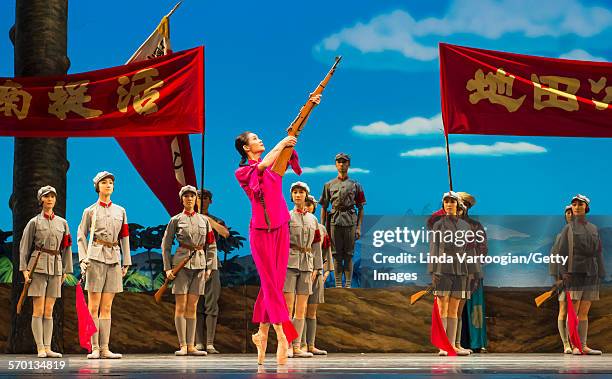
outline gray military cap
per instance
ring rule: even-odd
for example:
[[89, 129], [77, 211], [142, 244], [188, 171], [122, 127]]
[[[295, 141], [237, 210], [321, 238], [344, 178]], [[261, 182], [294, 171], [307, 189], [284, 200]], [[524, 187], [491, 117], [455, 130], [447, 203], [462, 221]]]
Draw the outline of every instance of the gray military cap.
[[93, 178], [94, 188], [97, 188], [98, 183], [102, 180], [109, 177], [113, 179], [114, 182], [115, 178], [114, 174], [111, 173], [107, 171], [103, 171], [98, 173], [97, 173], [95, 177]]
[[179, 198], [182, 198], [183, 195], [189, 192], [194, 193], [192, 194], [197, 195], [198, 191], [197, 190], [194, 186], [188, 185], [181, 187], [179, 194]]
[[54, 193], [57, 197], [57, 193], [55, 188], [51, 186], [47, 185], [40, 188], [37, 193], [37, 197], [38, 201], [41, 201], [42, 197], [50, 193]]
[[291, 184], [290, 191], [294, 191], [292, 190], [297, 187], [299, 188], [303, 188], [308, 193], [310, 193], [310, 189], [308, 185], [306, 183], [299, 181], [298, 181]]
[[346, 160], [350, 162], [351, 158], [350, 159], [350, 155], [341, 152], [341, 153], [336, 154], [335, 159], [336, 161], [342, 159]]

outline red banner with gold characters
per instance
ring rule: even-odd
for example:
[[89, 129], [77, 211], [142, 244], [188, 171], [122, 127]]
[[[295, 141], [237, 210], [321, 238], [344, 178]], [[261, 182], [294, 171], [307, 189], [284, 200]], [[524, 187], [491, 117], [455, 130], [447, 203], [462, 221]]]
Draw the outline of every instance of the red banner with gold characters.
[[539, 57], [465, 47], [441, 43], [439, 47], [440, 59], [442, 111], [445, 132], [449, 134], [477, 134], [500, 135], [587, 137], [612, 137], [612, 63], [579, 61]]
[[131, 137], [171, 135], [202, 133], [204, 126], [204, 85], [203, 46], [157, 58], [101, 70], [58, 77], [32, 77], [0, 78], [0, 136], [31, 137]]

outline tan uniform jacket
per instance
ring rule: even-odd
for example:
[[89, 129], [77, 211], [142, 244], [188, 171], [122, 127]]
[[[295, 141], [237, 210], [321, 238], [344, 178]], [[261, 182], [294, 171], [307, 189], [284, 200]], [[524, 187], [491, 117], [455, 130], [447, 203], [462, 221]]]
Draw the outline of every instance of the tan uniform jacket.
[[71, 247], [72, 241], [66, 220], [58, 216], [54, 215], [50, 218], [45, 217], [43, 212], [30, 220], [24, 229], [20, 244], [20, 271], [31, 270], [35, 259], [41, 252], [38, 248], [56, 251], [60, 251], [60, 255], [54, 255], [43, 252], [39, 259], [34, 272], [50, 275], [60, 275], [73, 272], [72, 251]]
[[[205, 216], [194, 212], [191, 216], [183, 212], [172, 217], [167, 225], [162, 242], [162, 250], [164, 269], [166, 271], [171, 269], [190, 255], [191, 250], [185, 247], [180, 247], [181, 244], [193, 247], [201, 247], [184, 267], [191, 269], [205, 269], [218, 270], [217, 250], [214, 233], [212, 228]], [[171, 253], [175, 237], [179, 245], [173, 256]]]

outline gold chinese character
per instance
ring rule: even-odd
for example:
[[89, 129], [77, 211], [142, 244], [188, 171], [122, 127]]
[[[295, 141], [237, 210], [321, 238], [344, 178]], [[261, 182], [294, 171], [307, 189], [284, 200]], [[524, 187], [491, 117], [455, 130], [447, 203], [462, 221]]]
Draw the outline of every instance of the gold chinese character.
[[519, 98], [512, 98], [512, 92], [513, 82], [515, 77], [506, 73], [503, 69], [499, 68], [495, 73], [489, 72], [485, 76], [482, 70], [478, 69], [475, 73], [475, 78], [471, 79], [467, 82], [466, 89], [470, 91], [475, 91], [470, 94], [469, 99], [470, 103], [475, 104], [484, 99], [488, 99], [492, 103], [502, 105], [510, 112], [515, 112], [522, 104], [526, 96], [525, 94]]
[[21, 120], [27, 117], [32, 97], [29, 93], [21, 89], [21, 85], [8, 79], [0, 88], [0, 112], [4, 112], [4, 116], [9, 116], [16, 115], [19, 120]]
[[91, 100], [91, 96], [86, 95], [88, 80], [83, 80], [76, 82], [71, 82], [66, 84], [62, 81], [57, 82], [53, 92], [48, 92], [48, 97], [51, 102], [48, 108], [48, 112], [56, 116], [61, 120], [65, 120], [68, 112], [73, 112], [87, 119], [98, 117], [104, 112], [83, 106]]
[[[560, 108], [567, 111], [578, 111], [579, 105], [576, 96], [575, 96], [580, 86], [580, 80], [574, 78], [555, 76], [542, 76], [538, 77], [535, 73], [530, 76], [534, 86], [534, 107], [537, 111], [547, 107], [553, 107]], [[564, 85], [565, 89], [560, 89], [558, 85]]]
[[605, 97], [599, 101], [592, 97], [592, 100], [595, 105], [596, 109], [603, 110], [607, 109], [612, 101], [612, 86], [606, 87], [606, 83], [607, 79], [606, 77], [601, 77], [599, 81], [595, 82], [593, 79], [589, 79], [591, 86], [591, 90], [593, 93], [598, 94], [605, 88]]
[[[155, 102], [160, 96], [156, 88], [160, 88], [164, 84], [163, 80], [155, 80], [152, 78], [159, 75], [158, 69], [152, 68], [148, 68], [137, 72], [131, 80], [126, 76], [118, 77], [119, 87], [116, 92], [119, 96], [117, 105], [119, 112], [127, 113], [128, 105], [133, 96], [133, 107], [138, 114], [147, 115], [158, 111], [158, 107]], [[126, 85], [131, 83], [129, 91], [125, 88]]]

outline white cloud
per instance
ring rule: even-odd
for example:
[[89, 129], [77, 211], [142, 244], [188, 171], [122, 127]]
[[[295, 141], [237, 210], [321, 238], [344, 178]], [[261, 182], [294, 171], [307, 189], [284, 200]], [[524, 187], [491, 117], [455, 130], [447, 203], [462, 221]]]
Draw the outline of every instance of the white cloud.
[[379, 121], [366, 125], [361, 125], [353, 126], [352, 130], [358, 134], [372, 136], [396, 136], [394, 135], [411, 136], [433, 134], [439, 134], [443, 128], [442, 117], [440, 113], [430, 118], [418, 117], [412, 117], [398, 124], [389, 124], [383, 121]]
[[424, 37], [444, 37], [454, 34], [469, 34], [484, 37], [488, 39], [497, 39], [506, 34], [517, 33], [529, 38], [547, 36], [552, 37], [573, 34], [583, 37], [592, 37], [612, 26], [612, 12], [608, 9], [595, 6], [585, 6], [577, 0], [542, 0], [535, 3], [529, 0], [455, 0], [442, 18], [431, 17], [417, 20], [408, 12], [400, 10], [377, 16], [365, 23], [360, 22], [325, 38], [316, 48], [335, 52], [344, 44], [357, 49], [363, 53], [377, 53], [385, 51], [396, 51], [409, 58], [421, 61], [431, 61], [437, 58], [437, 40], [426, 43], [419, 41]]
[[[303, 174], [308, 174], [329, 173], [337, 173], [336, 165], [320, 165], [315, 167], [302, 167]], [[371, 170], [354, 167], [349, 167], [349, 174], [369, 174]], [[293, 171], [288, 171], [288, 173], [293, 174]]]
[[581, 49], [574, 49], [558, 57], [564, 59], [579, 60], [599, 62], [604, 62], [608, 61], [605, 58], [592, 55], [586, 51]]
[[[524, 154], [535, 154], [547, 152], [546, 148], [525, 142], [508, 143], [506, 142], [497, 142], [492, 145], [473, 145], [462, 142], [450, 144], [449, 148], [451, 155], [465, 155], [488, 156], [498, 156]], [[424, 148], [411, 150], [401, 153], [400, 156], [405, 157], [421, 157], [444, 156], [447, 150], [443, 147], [431, 147], [429, 148]]]

